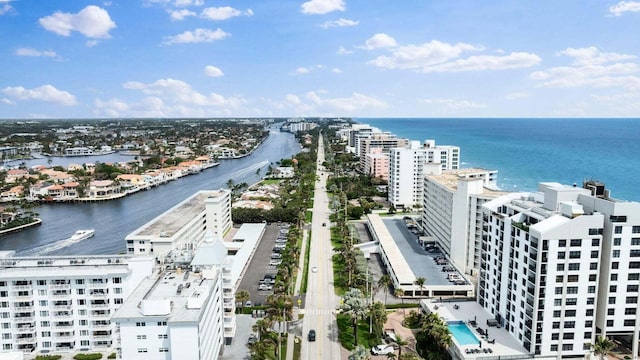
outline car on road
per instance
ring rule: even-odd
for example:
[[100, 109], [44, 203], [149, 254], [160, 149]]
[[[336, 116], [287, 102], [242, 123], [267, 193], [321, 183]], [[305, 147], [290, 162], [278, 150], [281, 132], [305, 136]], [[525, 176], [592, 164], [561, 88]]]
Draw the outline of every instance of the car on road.
[[277, 266], [281, 264], [282, 262], [282, 260], [278, 259], [271, 259], [269, 265], [272, 266]]
[[311, 329], [308, 334], [308, 341], [312, 342], [316, 340], [316, 331], [312, 329]]
[[271, 259], [281, 259], [282, 257], [282, 255], [278, 253], [272, 253], [271, 255]]
[[319, 270], [318, 269], [317, 266], [313, 266], [311, 269], [312, 272], [315, 273]]
[[322, 223], [322, 226], [325, 227], [326, 227], [326, 223]]
[[257, 336], [255, 334], [251, 334], [248, 339], [248, 344], [253, 344], [257, 342], [258, 340]]
[[395, 349], [393, 345], [382, 344], [384, 345], [379, 345], [372, 347], [371, 352], [374, 355], [385, 355], [390, 354], [395, 352]]
[[264, 284], [264, 283], [259, 285], [258, 290], [263, 291], [271, 291], [273, 288], [273, 286], [268, 284]]

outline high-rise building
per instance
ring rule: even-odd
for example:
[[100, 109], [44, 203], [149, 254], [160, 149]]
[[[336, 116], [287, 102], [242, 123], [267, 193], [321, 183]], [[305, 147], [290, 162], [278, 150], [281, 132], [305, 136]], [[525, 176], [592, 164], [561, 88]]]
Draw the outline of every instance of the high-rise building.
[[447, 256], [456, 267], [467, 274], [475, 275], [480, 265], [480, 244], [482, 228], [482, 216], [481, 205], [506, 193], [497, 190], [496, 182], [497, 171], [473, 168], [442, 171], [440, 164], [429, 164], [425, 166], [424, 187], [424, 201], [422, 207], [421, 226], [429, 239], [434, 242]]
[[396, 209], [400, 209], [416, 207], [421, 207], [423, 202], [423, 182], [425, 165], [431, 163], [437, 163], [444, 170], [458, 169], [460, 160], [460, 151], [459, 147], [453, 146], [436, 146], [434, 140], [428, 140], [422, 145], [417, 141], [412, 141], [406, 146], [400, 145], [390, 149], [389, 162], [389, 186], [388, 197], [389, 201]]
[[552, 183], [540, 183], [538, 192], [509, 194], [483, 204], [483, 226], [478, 301], [501, 325], [531, 353], [545, 356], [574, 357], [589, 353], [597, 335], [614, 334], [631, 336], [636, 345], [639, 323], [637, 309], [640, 261], [634, 261], [640, 254], [640, 204], [612, 199], [602, 184], [587, 182], [583, 188]]
[[365, 164], [364, 173], [384, 180], [388, 182], [389, 166], [389, 153], [383, 153], [382, 148], [371, 148], [369, 153], [365, 155]]
[[111, 318], [114, 313], [145, 278], [152, 273], [155, 261], [152, 257], [108, 256], [87, 256], [13, 257], [14, 251], [0, 253], [0, 326], [2, 351], [18, 351], [29, 353], [34, 351], [53, 352], [76, 351], [82, 349], [111, 350], [115, 346], [114, 339], [118, 330]]

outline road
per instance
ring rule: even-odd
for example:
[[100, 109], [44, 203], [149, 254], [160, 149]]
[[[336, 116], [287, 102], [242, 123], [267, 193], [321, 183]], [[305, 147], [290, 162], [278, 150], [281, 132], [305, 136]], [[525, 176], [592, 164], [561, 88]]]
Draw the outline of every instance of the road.
[[[303, 321], [303, 339], [301, 351], [301, 359], [305, 360], [316, 359], [340, 359], [340, 348], [335, 312], [338, 305], [338, 296], [334, 294], [333, 279], [332, 256], [333, 251], [330, 239], [330, 234], [328, 198], [326, 191], [327, 174], [322, 167], [324, 159], [323, 137], [320, 133], [318, 144], [317, 167], [318, 180], [316, 181], [311, 228], [309, 275]], [[311, 329], [316, 330], [316, 341], [310, 343], [306, 337]], [[317, 267], [317, 272], [311, 272], [313, 266]]]

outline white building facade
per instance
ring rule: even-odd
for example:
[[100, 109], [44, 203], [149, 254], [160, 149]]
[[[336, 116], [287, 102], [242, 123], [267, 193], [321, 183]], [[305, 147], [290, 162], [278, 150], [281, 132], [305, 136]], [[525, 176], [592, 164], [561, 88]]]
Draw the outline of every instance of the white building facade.
[[423, 203], [423, 182], [425, 165], [431, 163], [438, 163], [442, 170], [451, 170], [459, 168], [460, 160], [460, 151], [459, 147], [453, 146], [436, 146], [434, 140], [428, 140], [422, 145], [416, 141], [411, 141], [407, 147], [402, 146], [390, 149], [389, 162], [389, 188], [388, 197], [389, 201], [396, 209], [400, 209], [416, 207], [421, 207]]
[[86, 256], [24, 257], [13, 257], [13, 252], [1, 252], [0, 257], [0, 338], [2, 352], [17, 351], [26, 353], [51, 352], [71, 352], [83, 349], [106, 351], [115, 349], [115, 340], [118, 330], [110, 318], [144, 278], [152, 273], [155, 261], [151, 257], [107, 256]]
[[430, 164], [425, 166], [424, 189], [421, 222], [422, 229], [428, 236], [447, 256], [458, 269], [470, 275], [476, 275], [480, 264], [480, 255], [482, 224], [482, 214], [481, 205], [505, 193], [496, 190], [497, 172], [483, 169], [463, 169], [443, 171], [439, 164]]
[[640, 254], [640, 204], [612, 199], [600, 184], [586, 184], [587, 189], [561, 185], [556, 183], [540, 183], [538, 192], [509, 194], [484, 204], [481, 267], [479, 281], [478, 302], [532, 354], [562, 357], [580, 357], [589, 353], [597, 335], [635, 335], [633, 342], [637, 350], [638, 317], [637, 308], [640, 261], [634, 261]]

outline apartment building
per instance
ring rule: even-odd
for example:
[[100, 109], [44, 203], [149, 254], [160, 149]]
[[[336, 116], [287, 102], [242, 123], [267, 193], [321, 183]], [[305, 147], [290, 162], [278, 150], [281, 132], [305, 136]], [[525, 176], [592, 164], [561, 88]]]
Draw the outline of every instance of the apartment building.
[[203, 244], [196, 254], [192, 266], [183, 269], [179, 268], [158, 273], [144, 280], [123, 306], [121, 306], [113, 317], [113, 321], [118, 324], [120, 332], [119, 356], [123, 359], [179, 359], [216, 360], [223, 351], [223, 273], [221, 264], [227, 254], [209, 250], [216, 250], [214, 243], [208, 242]]
[[372, 148], [369, 153], [365, 155], [365, 162], [364, 173], [384, 180], [388, 182], [389, 176], [389, 154], [383, 153], [382, 148]]
[[358, 137], [358, 142], [356, 148], [356, 154], [359, 158], [359, 168], [361, 172], [364, 172], [366, 160], [366, 155], [372, 151], [372, 149], [377, 148], [381, 149], [381, 153], [389, 155], [390, 149], [398, 147], [404, 147], [408, 145], [408, 140], [396, 137], [395, 135], [385, 132], [375, 132], [369, 134], [365, 137]]
[[425, 168], [422, 213], [420, 223], [430, 242], [434, 242], [458, 269], [463, 272], [475, 276], [480, 266], [480, 254], [482, 227], [482, 213], [481, 208], [483, 204], [506, 193], [496, 189], [497, 171], [474, 168], [443, 171], [440, 164], [426, 164]]
[[134, 255], [146, 255], [155, 257], [162, 261], [173, 261], [165, 257], [185, 250], [194, 250], [202, 240], [207, 229], [211, 230], [214, 237], [222, 238], [232, 228], [231, 213], [231, 192], [226, 189], [218, 190], [202, 190], [152, 220], [130, 234], [126, 236], [127, 254]]
[[0, 252], [0, 340], [2, 352], [18, 351], [26, 353], [39, 352], [70, 352], [82, 349], [109, 350], [114, 347], [114, 338], [118, 330], [110, 318], [146, 276], [151, 275], [155, 260], [149, 257], [104, 256], [15, 257], [13, 251]]
[[515, 338], [532, 354], [561, 357], [581, 357], [590, 352], [597, 335], [623, 335], [633, 339], [632, 343], [637, 344], [638, 322], [637, 308], [640, 261], [634, 261], [640, 254], [640, 204], [612, 199], [602, 184], [587, 181], [582, 188], [554, 183], [540, 183], [537, 192], [508, 194], [483, 204], [483, 226], [478, 301]]
[[389, 201], [396, 209], [400, 209], [416, 207], [421, 207], [423, 202], [423, 188], [424, 170], [426, 164], [437, 163], [444, 170], [458, 169], [460, 161], [460, 151], [459, 147], [453, 146], [436, 146], [434, 140], [426, 140], [422, 145], [417, 141], [412, 141], [405, 146], [394, 147], [389, 150], [389, 188], [388, 197]]

